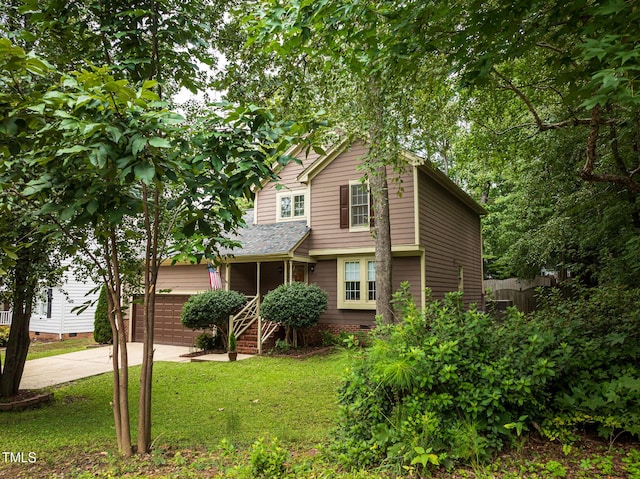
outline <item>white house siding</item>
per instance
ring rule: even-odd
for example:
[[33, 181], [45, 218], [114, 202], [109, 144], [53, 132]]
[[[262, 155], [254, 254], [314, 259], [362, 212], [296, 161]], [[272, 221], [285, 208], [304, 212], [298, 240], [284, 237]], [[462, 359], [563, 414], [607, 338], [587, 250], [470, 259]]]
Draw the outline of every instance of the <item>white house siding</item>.
[[[30, 331], [34, 333], [50, 333], [62, 335], [64, 334], [93, 332], [94, 326], [96, 303], [100, 291], [88, 294], [96, 285], [92, 282], [83, 282], [74, 277], [73, 267], [65, 273], [59, 286], [52, 288], [51, 318], [46, 318], [46, 308], [36, 306], [36, 309], [43, 309], [43, 315], [40, 310], [31, 315]], [[81, 313], [72, 310], [89, 300], [94, 303]]]

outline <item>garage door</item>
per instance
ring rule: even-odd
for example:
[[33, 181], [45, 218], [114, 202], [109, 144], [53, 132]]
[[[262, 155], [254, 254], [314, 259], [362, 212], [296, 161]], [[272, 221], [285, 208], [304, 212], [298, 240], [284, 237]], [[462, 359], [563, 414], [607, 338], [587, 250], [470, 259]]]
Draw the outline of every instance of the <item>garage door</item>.
[[[187, 301], [190, 295], [156, 295], [154, 343], [159, 344], [163, 344], [187, 346], [193, 346], [195, 337], [202, 332], [201, 330], [195, 331], [184, 327], [180, 320], [180, 316], [183, 304]], [[143, 304], [136, 304], [134, 308], [134, 331], [133, 340], [139, 342], [143, 341]]]

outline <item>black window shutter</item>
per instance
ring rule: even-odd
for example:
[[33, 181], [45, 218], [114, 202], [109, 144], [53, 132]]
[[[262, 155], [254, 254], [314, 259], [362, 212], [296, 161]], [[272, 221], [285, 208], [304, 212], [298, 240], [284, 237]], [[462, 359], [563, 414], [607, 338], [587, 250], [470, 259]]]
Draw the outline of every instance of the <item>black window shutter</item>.
[[340, 228], [349, 228], [349, 185], [340, 185]]
[[48, 288], [47, 291], [46, 313], [46, 318], [52, 318], [52, 306], [53, 292], [52, 288]]

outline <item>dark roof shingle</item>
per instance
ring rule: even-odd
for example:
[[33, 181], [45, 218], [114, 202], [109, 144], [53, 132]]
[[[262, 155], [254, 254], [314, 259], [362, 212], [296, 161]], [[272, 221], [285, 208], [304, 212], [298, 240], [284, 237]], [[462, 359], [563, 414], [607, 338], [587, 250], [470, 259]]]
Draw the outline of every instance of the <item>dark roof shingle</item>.
[[219, 252], [220, 256], [225, 256], [232, 255], [236, 257], [266, 255], [287, 254], [306, 237], [310, 230], [305, 221], [291, 221], [268, 224], [253, 224], [253, 210], [248, 210], [244, 217], [247, 226], [238, 230], [237, 234], [232, 236], [231, 239], [238, 241], [242, 244], [242, 248], [233, 248], [235, 249], [224, 248]]

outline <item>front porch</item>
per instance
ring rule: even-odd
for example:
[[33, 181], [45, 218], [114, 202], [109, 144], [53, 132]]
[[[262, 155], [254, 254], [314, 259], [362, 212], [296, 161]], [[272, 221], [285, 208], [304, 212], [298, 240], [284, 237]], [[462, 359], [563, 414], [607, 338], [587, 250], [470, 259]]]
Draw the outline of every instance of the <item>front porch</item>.
[[282, 328], [279, 324], [264, 320], [260, 314], [260, 306], [262, 297], [282, 284], [288, 284], [292, 282], [299, 282], [308, 283], [309, 271], [313, 269], [313, 263], [307, 258], [286, 258], [230, 262], [225, 262], [225, 289], [241, 292], [250, 299], [241, 311], [230, 319], [229, 330], [233, 330], [236, 336], [238, 352], [248, 354], [262, 354], [265, 345], [274, 344], [277, 337]]

